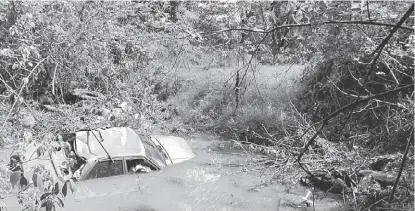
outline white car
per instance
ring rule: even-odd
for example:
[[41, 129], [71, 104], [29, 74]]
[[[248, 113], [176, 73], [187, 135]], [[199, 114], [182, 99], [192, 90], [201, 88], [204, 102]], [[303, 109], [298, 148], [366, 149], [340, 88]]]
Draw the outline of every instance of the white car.
[[[42, 164], [53, 172], [52, 178], [67, 177], [74, 177], [79, 181], [121, 175], [131, 173], [131, 169], [136, 168], [138, 165], [153, 171], [160, 170], [170, 165], [179, 163], [192, 158], [196, 157], [185, 139], [176, 136], [154, 135], [145, 135], [137, 134], [133, 129], [126, 127], [116, 127], [114, 128], [93, 130], [79, 131], [75, 133], [67, 134], [63, 134], [63, 141], [69, 145], [68, 149], [62, 148], [50, 155], [50, 159], [44, 159], [34, 156], [33, 150], [28, 150], [26, 154], [27, 160], [24, 168], [29, 170], [31, 166]], [[31, 178], [28, 174], [26, 178]], [[73, 159], [73, 163], [69, 162]]]
[[[59, 180], [64, 181], [70, 178], [75, 179], [76, 190], [72, 197], [66, 197], [65, 210], [77, 210], [79, 207], [79, 203], [83, 204], [87, 201], [91, 204], [93, 199], [100, 199], [110, 196], [121, 195], [139, 191], [140, 181], [137, 180], [137, 173], [146, 173], [151, 177], [152, 175], [156, 176], [163, 169], [167, 167], [193, 158], [195, 155], [185, 139], [176, 136], [156, 135], [145, 135], [137, 134], [133, 129], [126, 127], [113, 127], [115, 128], [80, 131], [68, 134], [63, 134], [59, 146], [55, 152], [41, 156], [37, 156], [36, 150], [37, 146], [27, 149], [23, 166], [25, 178], [32, 178], [33, 172], [29, 171], [34, 166], [42, 165], [51, 172], [51, 178], [55, 181]], [[11, 209], [15, 209], [19, 206], [7, 199], [7, 204]]]

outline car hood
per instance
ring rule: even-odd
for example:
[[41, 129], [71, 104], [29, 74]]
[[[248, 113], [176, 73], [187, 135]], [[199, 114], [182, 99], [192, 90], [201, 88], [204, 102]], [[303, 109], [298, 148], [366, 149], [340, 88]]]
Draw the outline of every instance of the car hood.
[[163, 147], [167, 152], [173, 164], [179, 163], [192, 158], [196, 156], [195, 155], [190, 147], [186, 141], [186, 140], [180, 137], [163, 135], [151, 135], [151, 137], [157, 140]]

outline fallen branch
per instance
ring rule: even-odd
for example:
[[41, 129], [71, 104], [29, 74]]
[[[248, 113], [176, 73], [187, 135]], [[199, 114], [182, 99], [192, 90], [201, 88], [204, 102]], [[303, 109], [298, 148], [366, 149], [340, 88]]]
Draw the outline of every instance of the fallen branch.
[[381, 183], [388, 184], [393, 184], [395, 176], [397, 175], [393, 174], [387, 172], [370, 170], [360, 170], [358, 173], [364, 176], [370, 176], [375, 180]]
[[96, 100], [101, 101], [106, 100], [106, 96], [101, 93], [96, 91], [92, 91], [84, 89], [74, 89], [70, 94], [77, 98], [77, 99], [84, 100]]
[[321, 124], [319, 128], [309, 140], [305, 146], [304, 147], [302, 151], [299, 155], [296, 161], [300, 160], [307, 149], [314, 141], [316, 137], [317, 137], [329, 120], [338, 114], [352, 107], [361, 103], [366, 102], [372, 99], [385, 96], [405, 90], [409, 88], [413, 88], [413, 85], [408, 85], [392, 90], [381, 93], [364, 98], [360, 98], [352, 103], [348, 104], [337, 110], [333, 112], [323, 119]]
[[43, 104], [39, 105], [40, 107], [41, 108], [42, 108], [47, 111], [53, 112], [57, 112], [64, 113], [64, 111], [55, 107], [56, 106], [50, 105], [41, 105]]

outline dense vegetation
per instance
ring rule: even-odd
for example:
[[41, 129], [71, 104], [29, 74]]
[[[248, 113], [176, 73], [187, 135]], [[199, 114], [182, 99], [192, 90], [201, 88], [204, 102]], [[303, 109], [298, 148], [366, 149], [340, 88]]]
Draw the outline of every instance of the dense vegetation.
[[[376, 208], [412, 210], [413, 206], [413, 118], [414, 49], [413, 6], [410, 2], [328, 1], [252, 2], [173, 2], [121, 1], [117, 2], [93, 1], [41, 1], [37, 2], [1, 1], [0, 6], [0, 116], [1, 123], [0, 140], [2, 145], [16, 144], [18, 154], [28, 142], [39, 142], [43, 151], [52, 150], [47, 147], [58, 132], [75, 130], [87, 127], [130, 126], [144, 132], [159, 130], [171, 133], [190, 134], [196, 132], [219, 134], [225, 138], [231, 138], [265, 154], [283, 171], [303, 171], [307, 178], [302, 182], [327, 190], [341, 189], [345, 192], [348, 206], [356, 210], [368, 210]], [[26, 210], [33, 210], [35, 205], [31, 200], [25, 200]], [[334, 183], [340, 179], [343, 185]]]

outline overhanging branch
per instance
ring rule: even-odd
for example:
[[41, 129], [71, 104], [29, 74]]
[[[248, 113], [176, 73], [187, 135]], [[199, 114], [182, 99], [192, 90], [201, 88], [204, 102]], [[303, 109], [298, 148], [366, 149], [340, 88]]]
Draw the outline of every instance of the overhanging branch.
[[[367, 101], [374, 98], [384, 96], [389, 94], [398, 92], [409, 88], [413, 89], [413, 85], [406, 85], [406, 86], [374, 95], [368, 97], [363, 99], [360, 98], [360, 94], [356, 100], [356, 101], [346, 105], [330, 114], [323, 119], [319, 128], [315, 133], [308, 141], [296, 160], [296, 162], [299, 162], [307, 149], [313, 143], [315, 139], [322, 130], [327, 123], [331, 119], [340, 113], [349, 109], [353, 109], [359, 104]], [[374, 71], [374, 66], [380, 55], [383, 49], [395, 32], [397, 31], [398, 27], [402, 25], [410, 16], [414, 10], [414, 3], [411, 6], [396, 25], [373, 53], [378, 53], [372, 61], [363, 83], [363, 88], [365, 88], [370, 74]], [[351, 113], [350, 111], [347, 119], [349, 119]]]
[[380, 26], [391, 27], [395, 27], [398, 29], [402, 29], [411, 31], [415, 31], [415, 29], [412, 27], [403, 26], [384, 23], [371, 21], [344, 21], [330, 20], [332, 21], [318, 22], [312, 23], [294, 24], [290, 24], [278, 26], [272, 28], [268, 30], [262, 30], [246, 28], [233, 28], [216, 31], [211, 32], [207, 32], [201, 33], [202, 35], [207, 34], [215, 34], [227, 32], [232, 31], [243, 31], [257, 33], [265, 33], [265, 34], [274, 32], [275, 31], [282, 28], [298, 27], [315, 26], [333, 24], [342, 24], [363, 25], [371, 25]]

